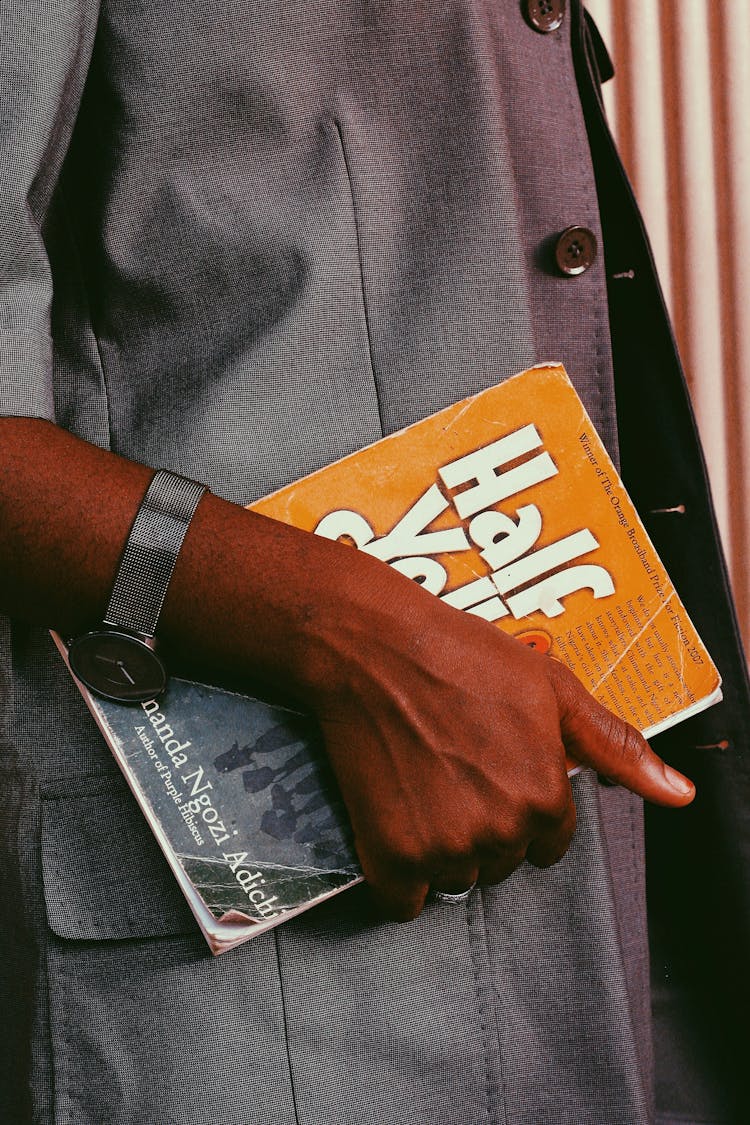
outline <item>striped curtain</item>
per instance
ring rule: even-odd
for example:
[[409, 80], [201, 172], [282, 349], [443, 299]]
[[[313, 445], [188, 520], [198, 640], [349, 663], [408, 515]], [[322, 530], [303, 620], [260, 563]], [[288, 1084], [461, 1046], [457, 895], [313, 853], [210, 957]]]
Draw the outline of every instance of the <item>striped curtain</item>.
[[605, 87], [606, 110], [624, 162], [633, 183], [648, 227], [697, 414], [746, 647], [750, 649], [750, 315], [746, 303], [750, 297], [750, 0], [683, 0], [677, 5], [655, 0], [588, 0], [587, 6], [608, 45], [617, 74]]

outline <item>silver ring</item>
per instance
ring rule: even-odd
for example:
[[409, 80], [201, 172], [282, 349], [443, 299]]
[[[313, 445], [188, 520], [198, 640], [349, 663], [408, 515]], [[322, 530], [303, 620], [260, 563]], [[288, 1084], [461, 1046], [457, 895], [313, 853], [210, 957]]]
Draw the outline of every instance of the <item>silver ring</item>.
[[465, 890], [458, 893], [450, 893], [438, 891], [433, 891], [432, 896], [435, 900], [452, 904], [462, 903], [467, 901], [469, 897], [477, 885], [476, 880]]

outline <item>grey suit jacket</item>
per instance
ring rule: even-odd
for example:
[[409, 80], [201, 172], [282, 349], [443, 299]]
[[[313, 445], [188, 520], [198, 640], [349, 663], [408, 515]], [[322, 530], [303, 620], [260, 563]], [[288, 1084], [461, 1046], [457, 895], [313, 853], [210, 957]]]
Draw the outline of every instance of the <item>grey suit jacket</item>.
[[[118, 453], [196, 477], [229, 499], [243, 503], [540, 359], [564, 359], [604, 439], [616, 453], [617, 433], [605, 255], [579, 278], [562, 277], [551, 253], [558, 232], [575, 223], [603, 238], [588, 135], [597, 120], [591, 33], [573, 2], [558, 30], [539, 33], [514, 0], [448, 0], [430, 5], [382, 0], [104, 0], [26, 0], [3, 10], [2, 245], [5, 260], [0, 308], [0, 411], [46, 417]], [[566, 859], [549, 872], [521, 868], [504, 886], [474, 895], [467, 909], [432, 905], [415, 924], [398, 928], [367, 917], [363, 892], [352, 892], [214, 962], [208, 958], [172, 880], [45, 633], [7, 620], [0, 623], [0, 781], [7, 792], [3, 853], [5, 955], [0, 972], [19, 1035], [3, 1048], [4, 1099], [16, 1121], [350, 1125], [391, 1122], [634, 1125], [651, 1119], [651, 1051], [640, 811], [636, 800], [585, 775], [575, 782], [580, 829]]]

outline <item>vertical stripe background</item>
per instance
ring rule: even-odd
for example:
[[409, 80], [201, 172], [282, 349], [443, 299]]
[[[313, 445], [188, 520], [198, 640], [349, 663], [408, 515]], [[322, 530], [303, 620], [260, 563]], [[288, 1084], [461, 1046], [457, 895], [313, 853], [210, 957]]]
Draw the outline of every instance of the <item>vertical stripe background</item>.
[[645, 217], [696, 409], [746, 647], [750, 647], [750, 311], [747, 306], [750, 295], [750, 3], [746, 0], [682, 0], [678, 6], [655, 0], [588, 0], [587, 6], [608, 46], [616, 68], [615, 78], [604, 87], [610, 123]]

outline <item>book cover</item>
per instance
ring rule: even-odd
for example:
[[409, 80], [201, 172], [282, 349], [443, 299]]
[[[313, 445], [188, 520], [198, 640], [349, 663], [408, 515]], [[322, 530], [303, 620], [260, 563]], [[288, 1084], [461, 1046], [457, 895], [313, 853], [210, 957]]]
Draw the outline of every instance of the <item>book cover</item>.
[[[460, 610], [481, 616], [542, 652], [567, 664], [600, 702], [650, 736], [721, 699], [720, 677], [679, 599], [612, 464], [562, 366], [542, 364], [375, 443], [250, 505], [253, 510], [372, 554]], [[220, 953], [360, 880], [345, 813], [311, 719], [249, 697], [173, 677], [161, 700], [128, 706], [102, 700], [80, 687], [184, 891], [213, 953]]]

